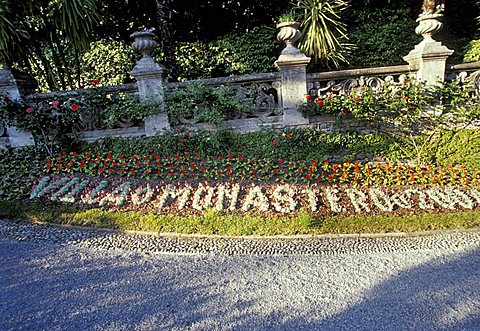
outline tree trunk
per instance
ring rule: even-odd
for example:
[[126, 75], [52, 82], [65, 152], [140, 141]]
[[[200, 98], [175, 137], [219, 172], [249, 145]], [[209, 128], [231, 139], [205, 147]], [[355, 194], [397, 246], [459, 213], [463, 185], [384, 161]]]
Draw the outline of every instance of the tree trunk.
[[169, 71], [169, 76], [172, 80], [176, 80], [178, 76], [178, 69], [176, 60], [175, 55], [175, 42], [173, 34], [173, 28], [171, 4], [171, 0], [156, 0], [156, 9], [157, 7], [156, 16], [156, 32], [164, 52], [165, 58], [165, 64]]

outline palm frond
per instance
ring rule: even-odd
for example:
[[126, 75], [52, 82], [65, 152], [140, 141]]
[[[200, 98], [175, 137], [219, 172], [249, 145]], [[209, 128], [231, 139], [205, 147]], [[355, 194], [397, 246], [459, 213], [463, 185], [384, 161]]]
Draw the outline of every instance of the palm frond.
[[346, 55], [352, 47], [348, 42], [346, 25], [341, 19], [341, 13], [348, 8], [348, 3], [344, 0], [301, 0], [296, 3], [294, 9], [298, 16], [303, 34], [299, 40], [298, 45], [300, 49], [308, 55], [314, 57], [316, 62], [320, 61], [323, 64], [328, 65], [333, 63], [337, 68], [341, 62], [347, 62]]

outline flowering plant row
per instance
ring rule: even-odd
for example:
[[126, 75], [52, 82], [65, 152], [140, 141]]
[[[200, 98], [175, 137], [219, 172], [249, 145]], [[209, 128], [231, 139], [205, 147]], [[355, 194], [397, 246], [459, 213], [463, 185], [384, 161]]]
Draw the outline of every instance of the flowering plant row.
[[298, 108], [305, 116], [323, 114], [333, 114], [340, 118], [349, 114], [361, 120], [381, 123], [410, 124], [417, 123], [423, 117], [433, 118], [439, 116], [430, 116], [451, 113], [466, 119], [478, 115], [478, 103], [476, 99], [471, 97], [469, 89], [456, 82], [447, 83], [435, 86], [426, 86], [421, 82], [414, 79], [402, 78], [402, 82], [385, 81], [383, 85], [379, 85], [373, 88], [368, 86], [353, 87], [347, 94], [335, 94], [331, 92], [324, 94], [307, 94], [304, 103]]
[[155, 212], [192, 212], [213, 209], [226, 212], [283, 213], [292, 213], [301, 209], [314, 214], [363, 214], [438, 210], [474, 209], [480, 207], [480, 193], [476, 188], [453, 186], [443, 188], [436, 186], [426, 186], [418, 188], [404, 187], [383, 187], [355, 188], [347, 186], [329, 186], [314, 184], [281, 184], [277, 183], [266, 185], [224, 182], [175, 183], [119, 179], [113, 180], [97, 177], [60, 175], [62, 176], [45, 176], [39, 180], [30, 195], [31, 199], [46, 199], [57, 202], [74, 203], [100, 207], [120, 207], [130, 209], [143, 209]]
[[289, 161], [279, 160], [274, 162], [269, 160], [245, 158], [241, 155], [221, 155], [215, 158], [211, 157], [202, 158], [197, 154], [191, 155], [187, 154], [168, 156], [161, 156], [154, 153], [146, 155], [139, 154], [127, 156], [116, 153], [73, 153], [61, 152], [54, 158], [48, 159], [44, 167], [44, 171], [49, 174], [56, 174], [65, 173], [70, 174], [81, 173], [93, 176], [100, 176], [107, 177], [111, 176], [134, 177], [146, 179], [167, 180], [189, 179], [194, 180], [213, 180], [277, 182], [284, 183], [319, 183], [361, 185], [365, 186], [374, 185], [467, 185], [478, 186], [480, 182], [480, 171], [471, 171], [461, 166], [455, 167], [451, 166], [446, 168], [430, 166], [424, 167], [399, 164], [365, 164], [358, 162], [330, 163], [326, 160], [320, 161]]

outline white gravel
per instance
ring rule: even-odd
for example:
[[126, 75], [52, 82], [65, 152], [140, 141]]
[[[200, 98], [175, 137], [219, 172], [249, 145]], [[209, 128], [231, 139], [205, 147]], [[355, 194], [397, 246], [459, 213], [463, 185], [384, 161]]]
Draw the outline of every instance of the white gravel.
[[[394, 243], [405, 241], [402, 249], [390, 250], [387, 246], [393, 241], [378, 239], [373, 245], [371, 239], [358, 240], [350, 250], [316, 255], [230, 256], [218, 253], [213, 254], [181, 255], [138, 252], [126, 249], [107, 249], [81, 246], [76, 242], [61, 242], [7, 237], [0, 232], [0, 330], [290, 330], [480, 330], [480, 242], [478, 234], [472, 233], [438, 236], [416, 241], [409, 238], [396, 238]], [[423, 244], [436, 239], [441, 245]]]

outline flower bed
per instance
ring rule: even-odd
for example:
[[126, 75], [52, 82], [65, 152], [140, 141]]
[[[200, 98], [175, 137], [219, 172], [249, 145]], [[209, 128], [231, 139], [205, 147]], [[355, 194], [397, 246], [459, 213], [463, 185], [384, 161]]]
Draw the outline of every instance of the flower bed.
[[142, 210], [158, 213], [172, 213], [186, 215], [212, 209], [225, 213], [286, 214], [302, 211], [314, 215], [399, 214], [433, 211], [440, 212], [455, 210], [474, 209], [480, 207], [480, 192], [472, 186], [445, 186], [435, 185], [414, 187], [410, 186], [375, 186], [355, 187], [348, 185], [327, 185], [316, 183], [259, 183], [251, 181], [239, 182], [230, 181], [202, 182], [144, 180], [116, 177], [106, 178], [81, 175], [71, 175], [62, 174], [42, 177], [31, 193], [30, 198], [65, 203], [71, 203], [93, 207], [112, 208], [130, 210]]
[[147, 180], [198, 180], [237, 182], [240, 181], [294, 183], [315, 183], [332, 185], [337, 184], [347, 184], [355, 186], [386, 185], [467, 185], [478, 186], [480, 182], [480, 172], [476, 170], [472, 171], [461, 166], [455, 167], [436, 167], [432, 166], [424, 167], [401, 164], [380, 163], [376, 164], [363, 164], [359, 162], [330, 163], [326, 160], [306, 162], [301, 160], [295, 161], [279, 160], [275, 162], [261, 159], [252, 159], [239, 155], [221, 155], [215, 158], [211, 157], [202, 158], [197, 154], [192, 155], [186, 154], [182, 155], [162, 156], [153, 153], [146, 155], [138, 154], [129, 156], [113, 153], [74, 153], [61, 152], [54, 158], [48, 159], [44, 167], [45, 174], [82, 174], [105, 177], [115, 176], [126, 177], [134, 177]]

